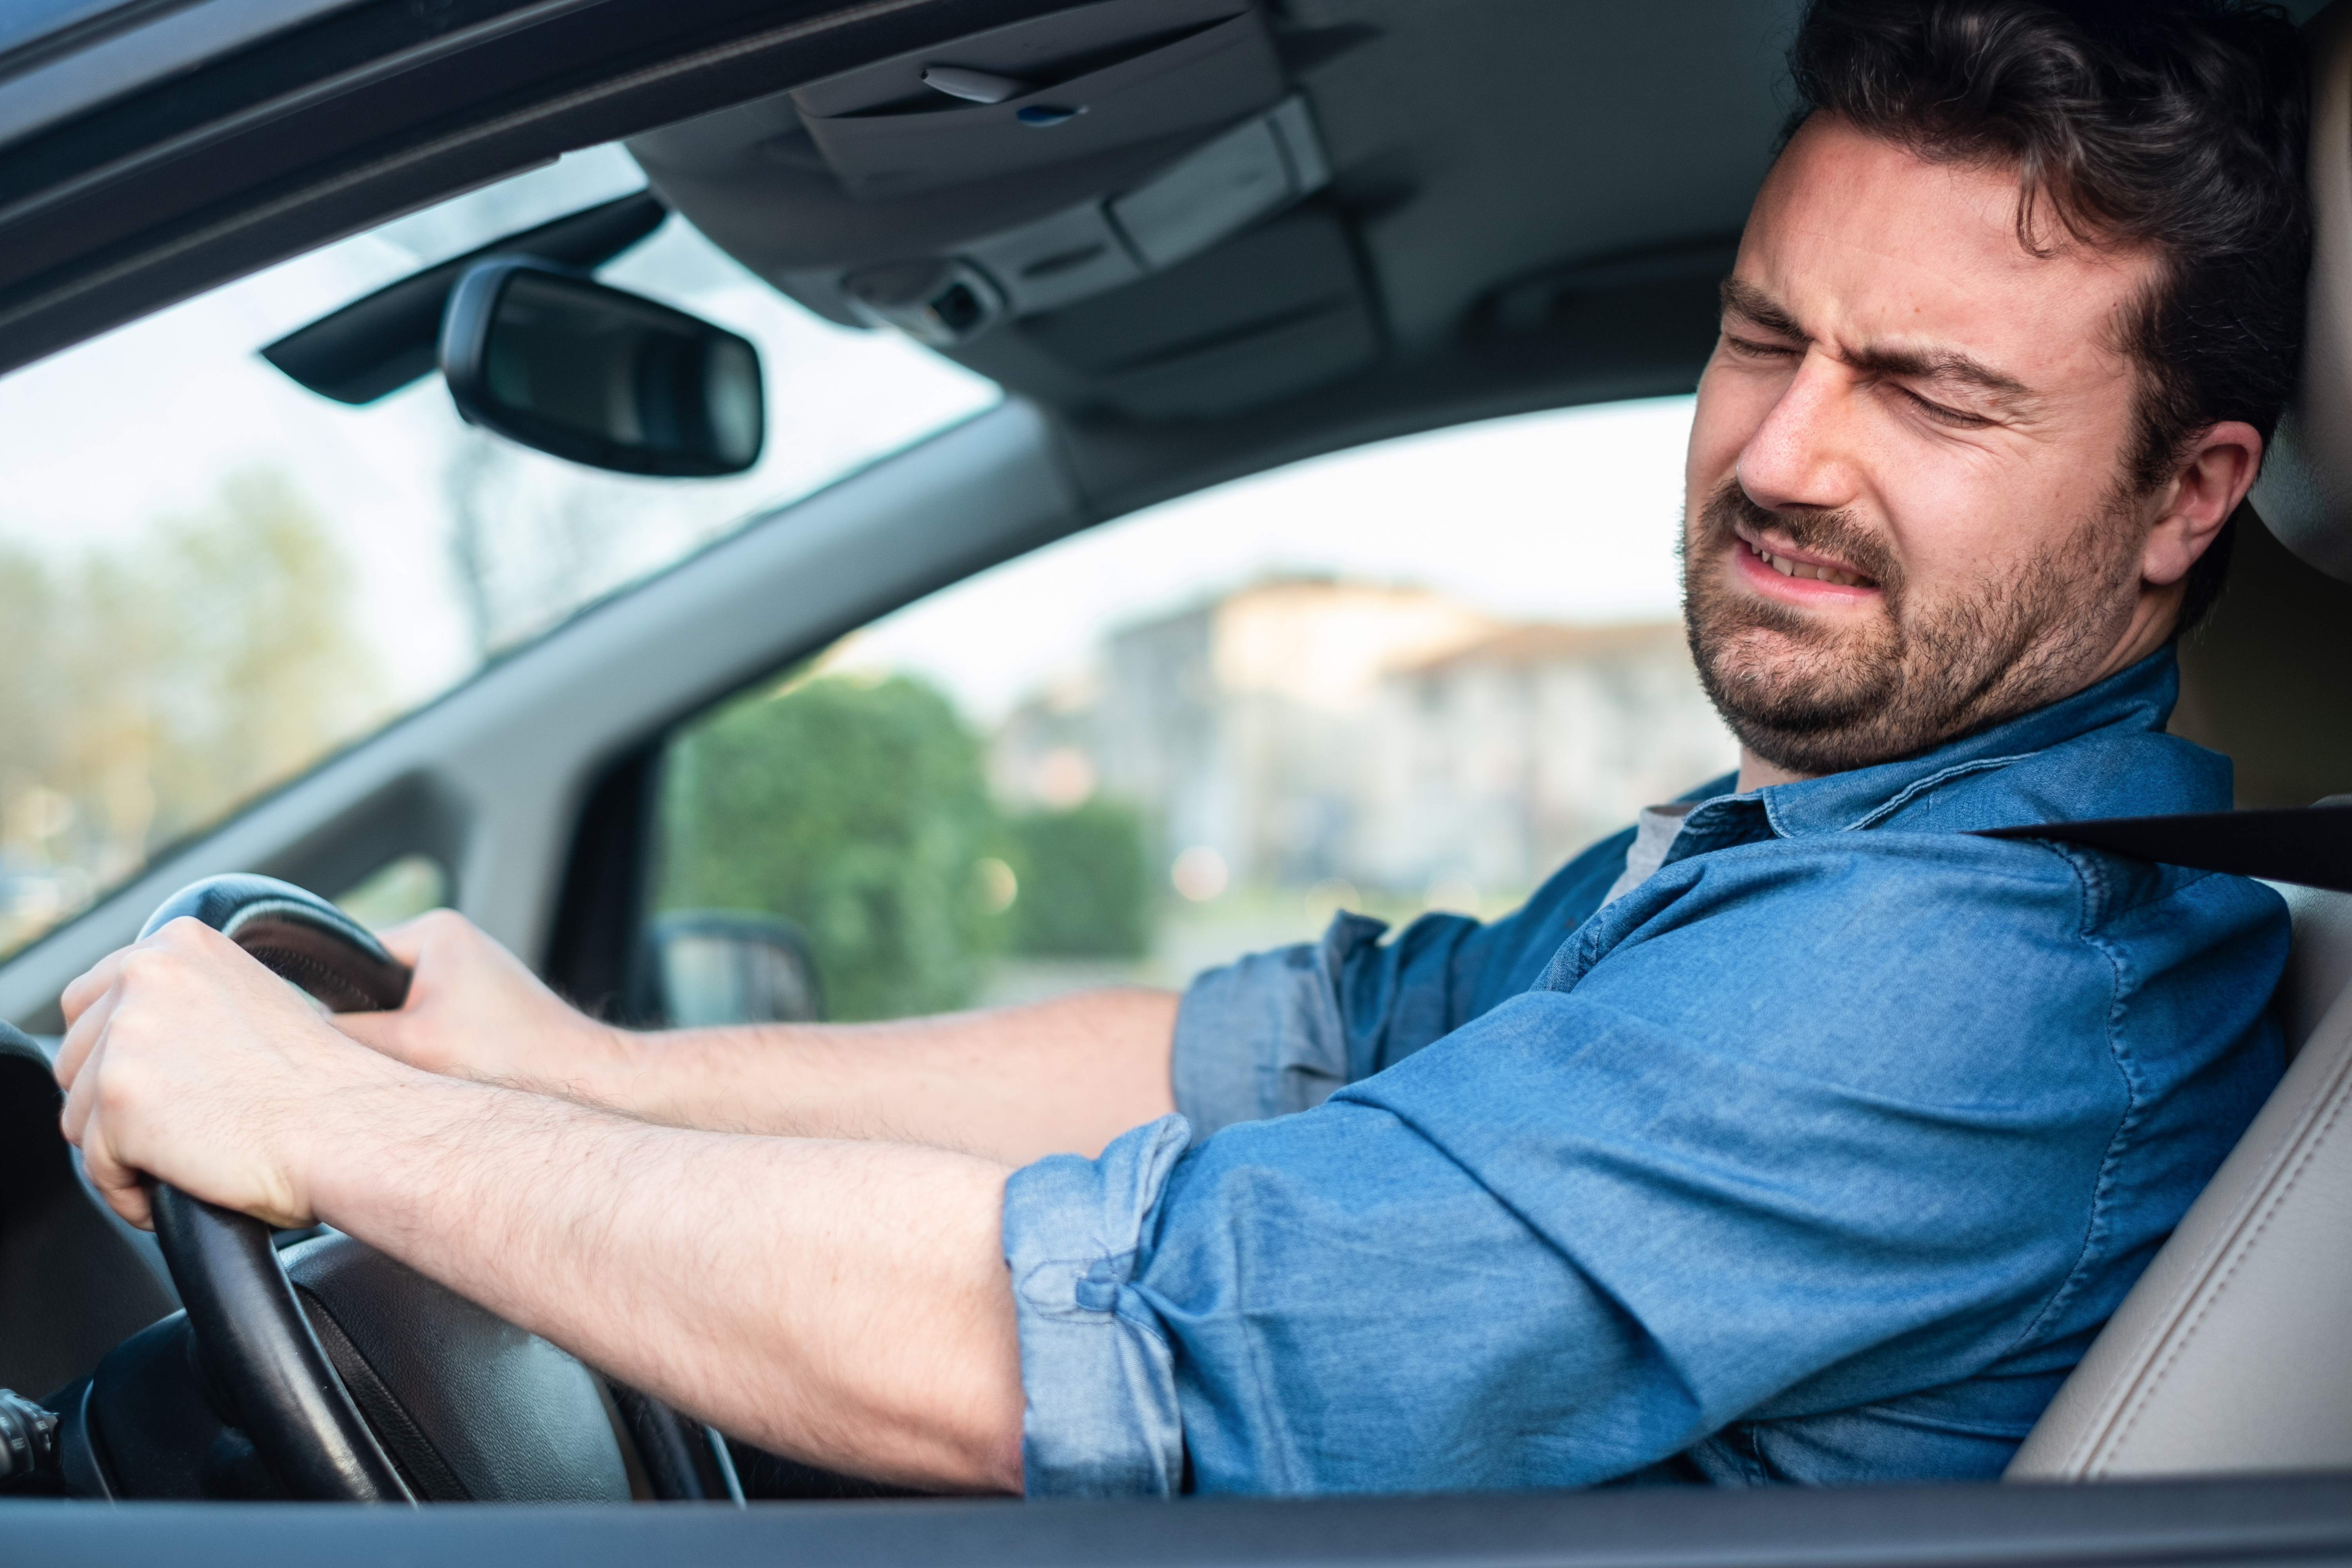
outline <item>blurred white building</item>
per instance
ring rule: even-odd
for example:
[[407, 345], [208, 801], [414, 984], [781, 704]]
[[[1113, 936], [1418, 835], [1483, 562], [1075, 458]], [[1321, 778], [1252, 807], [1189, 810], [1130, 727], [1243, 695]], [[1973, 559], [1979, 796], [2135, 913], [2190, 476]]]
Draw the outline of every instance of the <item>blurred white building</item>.
[[1580, 847], [1631, 823], [1642, 806], [1670, 799], [1736, 763], [1736, 745], [1698, 685], [1679, 623], [1596, 627], [1541, 625], [1512, 626], [1460, 650], [1397, 665], [1382, 679], [1372, 718], [1376, 763], [1361, 791], [1366, 804], [1350, 858], [1364, 885], [1415, 889], [1449, 882], [1486, 890], [1525, 888]]
[[1221, 858], [1234, 881], [1301, 886], [1329, 878], [1415, 895], [1442, 885], [1454, 899], [1527, 888], [1580, 846], [1732, 763], [1734, 746], [1699, 689], [1677, 624], [1588, 628], [1502, 623], [1423, 587], [1293, 578], [1261, 582], [1192, 609], [1118, 630], [1105, 640], [1092, 669], [1023, 703], [1001, 727], [991, 752], [994, 784], [1011, 801], [1066, 807], [1098, 791], [1145, 808], [1166, 858], [1204, 847]]

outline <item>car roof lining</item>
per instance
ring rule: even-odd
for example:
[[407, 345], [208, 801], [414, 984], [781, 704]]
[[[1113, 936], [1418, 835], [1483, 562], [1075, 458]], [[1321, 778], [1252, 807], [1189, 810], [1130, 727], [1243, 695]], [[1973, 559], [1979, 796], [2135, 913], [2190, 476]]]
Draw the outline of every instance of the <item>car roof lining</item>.
[[[992, 326], [943, 352], [1074, 421], [1221, 422], [1367, 374], [1402, 392], [1382, 371], [1395, 364], [1449, 359], [1458, 377], [1477, 363], [1458, 353], [1465, 338], [1532, 331], [1529, 353], [1570, 356], [1562, 383], [1612, 383], [1601, 342], [1584, 345], [1540, 330], [1570, 288], [1539, 279], [1574, 274], [1573, 292], [1649, 288], [1663, 257], [1727, 258], [1785, 111], [1780, 62], [1794, 0], [1699, 0], [1669, 8], [1528, 0], [1431, 6], [1415, 0], [1290, 0], [1262, 14], [1331, 171], [1328, 189], [1202, 255], [1098, 297]], [[1018, 226], [1075, 199], [1108, 198], [1184, 150], [1181, 143], [1087, 145], [1088, 155], [907, 199], [862, 193], [809, 139], [829, 122], [795, 105], [824, 95], [822, 84], [699, 116], [630, 142], [665, 199], [750, 268], [826, 314], [855, 320], [824, 274], [901, 258], [982, 258], [989, 223]], [[1150, 374], [1092, 351], [1142, 331]], [[1137, 5], [1140, 26], [1176, 0], [1110, 0], [1062, 14], [1080, 17]], [[1179, 367], [1188, 344], [1168, 323], [1194, 320], [1195, 364]], [[1315, 327], [1294, 320], [1307, 296], [1321, 300], [1327, 319]], [[1186, 0], [1193, 12], [1231, 12], [1250, 0]], [[1712, 296], [1680, 295], [1711, 324]], [[1678, 375], [1686, 389], [1705, 349]]]

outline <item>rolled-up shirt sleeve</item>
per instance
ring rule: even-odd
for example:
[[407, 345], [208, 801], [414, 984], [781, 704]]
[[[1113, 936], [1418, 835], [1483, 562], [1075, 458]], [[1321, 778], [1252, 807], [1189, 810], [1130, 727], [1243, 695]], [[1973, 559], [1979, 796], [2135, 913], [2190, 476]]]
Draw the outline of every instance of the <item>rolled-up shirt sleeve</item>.
[[1184, 1453], [1170, 1345], [1150, 1305], [1136, 1296], [1134, 1281], [1146, 1235], [1171, 1173], [1191, 1139], [1184, 1118], [1169, 1115], [1118, 1138], [1097, 1160], [1055, 1155], [1019, 1170], [1009, 1179], [1003, 1208], [1003, 1246], [1015, 1301], [1025, 1399], [1024, 1452], [1026, 1489], [1031, 1496], [1170, 1495], [1181, 1483]]
[[1171, 1048], [1171, 1077], [1176, 1104], [1198, 1141], [1226, 1126], [1312, 1109], [1349, 1080], [1349, 1027], [1340, 1005], [1341, 982], [1352, 955], [1377, 943], [1386, 926], [1381, 921], [1342, 911], [1318, 941], [1251, 955], [1196, 977], [1181, 1002]]
[[[1184, 1489], [1295, 1492], [1573, 1483], [1643, 1463], [1686, 1434], [1697, 1411], [1652, 1343], [1569, 1259], [1445, 1152], [1390, 1112], [1333, 1102], [1308, 1114], [1237, 1127], [1191, 1151], [1181, 1116], [1128, 1132], [1094, 1162], [1057, 1155], [1015, 1173], [1007, 1187], [1003, 1224], [1024, 1362], [1025, 1489], [1031, 1497], [1170, 1496]], [[1578, 1413], [1601, 1415], [1602, 1431], [1576, 1432]], [[1643, 1402], [1611, 1397], [1634, 1388], [1654, 1392]]]
[[1631, 830], [1598, 843], [1555, 875], [1518, 912], [1489, 923], [1450, 913], [1423, 914], [1385, 942], [1386, 923], [1346, 910], [1337, 914], [1319, 940], [1249, 956], [1198, 975], [1182, 998], [1173, 1037], [1171, 1071], [1176, 1104], [1198, 1143], [1227, 1126], [1312, 1110], [1340, 1088], [1389, 1068], [1534, 983], [1560, 942], [1596, 908], [1624, 865]]

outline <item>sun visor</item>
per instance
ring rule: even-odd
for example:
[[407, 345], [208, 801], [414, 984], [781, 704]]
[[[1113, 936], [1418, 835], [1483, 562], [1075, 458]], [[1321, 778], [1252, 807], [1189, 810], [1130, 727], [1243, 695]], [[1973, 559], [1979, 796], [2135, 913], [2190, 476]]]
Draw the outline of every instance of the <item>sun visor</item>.
[[1233, 0], [1103, 0], [902, 56], [632, 140], [628, 144], [660, 195], [722, 247], [779, 288], [836, 321], [896, 325], [939, 347], [961, 343], [1002, 321], [1055, 310], [1142, 281], [1281, 212], [1328, 183], [1329, 172], [1307, 106], [1292, 93], [1264, 15]]
[[2306, 26], [2313, 80], [2310, 174], [2313, 200], [2314, 251], [2301, 380], [2251, 499], [2270, 530], [2303, 562], [2340, 580], [2352, 582], [2352, 0], [2337, 0]]

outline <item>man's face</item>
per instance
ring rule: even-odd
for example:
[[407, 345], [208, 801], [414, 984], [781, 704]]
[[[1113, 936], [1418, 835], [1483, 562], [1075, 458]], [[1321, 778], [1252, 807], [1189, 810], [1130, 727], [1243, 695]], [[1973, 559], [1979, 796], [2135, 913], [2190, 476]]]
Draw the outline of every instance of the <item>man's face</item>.
[[2104, 674], [2135, 635], [2142, 551], [2154, 507], [2123, 481], [2136, 380], [2119, 348], [2123, 319], [2154, 276], [2151, 258], [2069, 246], [2053, 257], [2032, 257], [2017, 239], [2015, 173], [1928, 163], [1819, 115], [1788, 146], [1759, 195], [1726, 290], [1721, 338], [1701, 381], [1686, 473], [1685, 616], [1707, 690], [1749, 752], [1792, 773], [1821, 773], [1893, 759], [2065, 695]]

